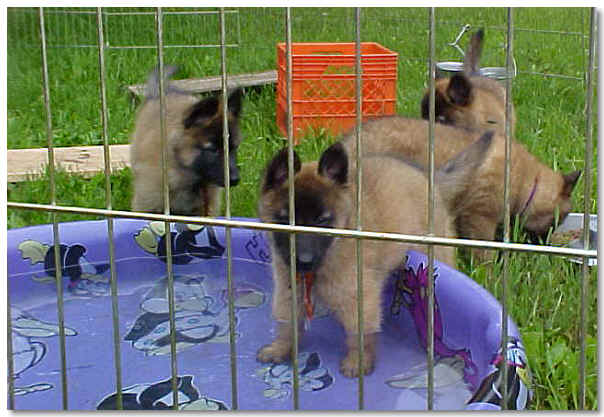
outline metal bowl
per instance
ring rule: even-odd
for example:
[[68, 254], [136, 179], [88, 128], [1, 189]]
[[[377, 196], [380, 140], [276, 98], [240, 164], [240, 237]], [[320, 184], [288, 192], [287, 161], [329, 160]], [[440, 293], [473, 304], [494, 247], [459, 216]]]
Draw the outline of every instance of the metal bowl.
[[[553, 233], [559, 233], [579, 229], [583, 229], [583, 213], [569, 213], [565, 220], [558, 227]], [[598, 244], [597, 239], [598, 239], [597, 234], [598, 227], [597, 226], [597, 214], [590, 214], [590, 249], [597, 249]], [[565, 246], [578, 249], [583, 249], [583, 242], [582, 237], [571, 241]], [[597, 265], [597, 258], [588, 259], [588, 266], [593, 266]], [[583, 259], [571, 257], [569, 260], [577, 263], [583, 263]]]
[[[504, 80], [508, 78], [514, 78], [516, 75], [516, 65], [510, 74], [505, 67], [484, 67], [479, 70], [481, 76], [482, 76], [498, 80]], [[463, 72], [463, 62], [438, 62], [436, 66], [437, 77], [449, 76]]]

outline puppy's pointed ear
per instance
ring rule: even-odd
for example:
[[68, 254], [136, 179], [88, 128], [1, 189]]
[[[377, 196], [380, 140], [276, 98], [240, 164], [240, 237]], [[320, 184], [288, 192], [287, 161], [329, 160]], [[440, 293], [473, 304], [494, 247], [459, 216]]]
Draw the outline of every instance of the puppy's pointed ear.
[[465, 75], [461, 74], [455, 74], [450, 80], [446, 93], [452, 103], [461, 106], [466, 106], [470, 104], [472, 100], [472, 86], [471, 82]]
[[218, 112], [220, 102], [218, 96], [211, 96], [196, 103], [191, 107], [189, 112], [183, 122], [184, 127], [188, 129], [195, 125], [199, 126], [214, 118]]
[[568, 197], [571, 195], [574, 188], [582, 172], [581, 170], [577, 170], [570, 173], [566, 174], [563, 175], [564, 183], [563, 189], [562, 191], [563, 195]]
[[[269, 163], [267, 167], [263, 183], [262, 190], [264, 193], [280, 186], [288, 179], [288, 148], [283, 148]], [[301, 162], [296, 152], [294, 150], [294, 175], [301, 170]]]
[[233, 115], [238, 118], [241, 114], [242, 104], [243, 90], [240, 88], [238, 88], [229, 95], [228, 100], [228, 111]]
[[326, 177], [340, 184], [344, 184], [347, 182], [348, 170], [348, 157], [346, 152], [341, 143], [337, 142], [324, 151], [319, 161], [318, 170], [319, 175]]
[[469, 75], [480, 75], [480, 59], [482, 52], [483, 41], [484, 35], [484, 29], [480, 28], [472, 37], [464, 58], [464, 72]]

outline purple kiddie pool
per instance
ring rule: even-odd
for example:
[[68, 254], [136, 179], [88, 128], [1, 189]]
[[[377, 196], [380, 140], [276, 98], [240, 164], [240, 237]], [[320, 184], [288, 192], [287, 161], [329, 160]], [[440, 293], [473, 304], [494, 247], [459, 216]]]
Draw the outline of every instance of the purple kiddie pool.
[[[437, 263], [435, 283], [435, 409], [500, 409], [502, 386], [506, 382], [510, 394], [508, 409], [524, 409], [530, 399], [528, 362], [516, 327], [510, 319], [506, 359], [500, 354], [501, 307], [489, 293], [465, 275], [445, 265]], [[178, 388], [178, 408], [184, 410], [232, 409], [225, 237], [223, 228], [175, 224], [172, 231]], [[115, 261], [118, 287], [119, 329], [123, 403], [124, 409], [159, 409], [172, 407], [169, 312], [163, 223], [123, 219], [114, 220]], [[64, 279], [64, 322], [68, 408], [76, 410], [116, 409], [117, 399], [107, 223], [103, 220], [59, 224], [61, 267]], [[62, 382], [52, 225], [8, 230], [8, 283], [12, 331], [12, 356], [15, 408], [21, 410], [62, 410]], [[427, 284], [426, 256], [409, 251], [406, 264], [390, 277], [384, 293], [384, 327], [378, 338], [377, 357], [374, 372], [365, 378], [364, 407], [369, 410], [419, 410], [426, 408], [427, 374], [425, 347], [426, 288]], [[244, 229], [232, 229], [232, 241], [238, 406], [244, 410], [280, 410], [292, 408], [292, 368], [289, 364], [267, 365], [256, 362], [256, 350], [272, 340], [275, 324], [269, 311], [272, 288], [270, 254], [263, 232]], [[317, 307], [311, 328], [301, 340], [299, 359], [299, 408], [313, 410], [352, 410], [358, 407], [358, 381], [341, 376], [338, 363], [345, 351], [344, 330], [327, 311]], [[502, 381], [502, 366], [509, 366], [508, 381]]]

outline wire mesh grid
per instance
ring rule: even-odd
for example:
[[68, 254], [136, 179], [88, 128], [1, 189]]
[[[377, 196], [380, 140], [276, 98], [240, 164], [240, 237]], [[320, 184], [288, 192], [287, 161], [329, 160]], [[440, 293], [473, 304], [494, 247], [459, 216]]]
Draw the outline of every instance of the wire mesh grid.
[[[435, 9], [430, 9], [427, 18], [424, 10], [414, 17], [412, 12], [398, 10], [382, 24], [407, 22], [427, 26], [426, 50], [429, 57], [429, 74], [426, 81], [430, 92], [430, 124], [428, 188], [431, 204], [428, 212], [430, 231], [427, 236], [417, 236], [363, 231], [360, 212], [361, 186], [357, 187], [356, 206], [357, 230], [344, 230], [297, 226], [293, 208], [295, 204], [294, 183], [291, 57], [292, 45], [299, 19], [310, 11], [303, 9], [285, 9], [265, 9], [257, 12], [283, 17], [287, 57], [287, 141], [289, 153], [289, 225], [243, 222], [231, 219], [229, 170], [225, 169], [226, 185], [226, 215], [224, 219], [170, 215], [167, 170], [162, 170], [166, 211], [162, 214], [149, 214], [113, 210], [111, 194], [108, 111], [106, 94], [108, 81], [105, 60], [110, 49], [150, 48], [155, 51], [160, 74], [159, 81], [161, 109], [163, 165], [166, 165], [164, 82], [164, 48], [215, 47], [220, 54], [221, 94], [226, 104], [229, 62], [227, 47], [250, 48], [249, 40], [241, 39], [240, 10], [184, 10], [167, 12], [161, 9], [132, 11], [103, 9], [45, 10], [38, 9], [39, 22], [39, 38], [42, 54], [43, 91], [49, 161], [50, 204], [8, 202], [8, 209], [44, 211], [52, 214], [55, 264], [59, 265], [59, 242], [57, 213], [72, 213], [101, 216], [107, 219], [110, 250], [112, 311], [114, 331], [114, 352], [118, 408], [122, 408], [121, 391], [121, 373], [117, 301], [117, 278], [115, 274], [115, 257], [112, 239], [113, 219], [121, 217], [163, 221], [168, 231], [171, 222], [224, 226], [227, 234], [227, 266], [230, 332], [229, 336], [232, 384], [232, 408], [238, 409], [236, 349], [234, 330], [230, 236], [230, 228], [247, 228], [268, 231], [290, 231], [290, 278], [293, 293], [292, 322], [294, 343], [293, 364], [294, 381], [293, 408], [299, 409], [297, 351], [296, 265], [295, 232], [304, 232], [357, 239], [358, 283], [358, 316], [362, 317], [362, 241], [366, 239], [420, 243], [427, 245], [431, 269], [433, 261], [433, 245], [448, 245], [457, 247], [498, 249], [504, 252], [504, 272], [502, 284], [502, 317], [507, 317], [506, 306], [510, 296], [506, 277], [509, 252], [525, 252], [555, 255], [571, 255], [584, 257], [581, 285], [581, 340], [579, 398], [578, 408], [585, 408], [586, 294], [588, 290], [588, 276], [587, 259], [596, 255], [595, 250], [589, 250], [588, 218], [591, 208], [592, 171], [589, 162], [585, 166], [584, 214], [586, 223], [583, 238], [585, 245], [583, 249], [574, 249], [511, 243], [509, 217], [505, 224], [503, 242], [476, 241], [435, 237], [433, 233], [434, 189], [434, 87], [437, 27], [458, 27], [461, 22], [447, 21], [445, 12], [442, 20], [435, 19]], [[54, 47], [98, 47], [98, 58], [102, 135], [105, 157], [105, 209], [64, 206], [57, 203], [54, 168], [53, 119], [47, 50]], [[592, 8], [589, 16], [582, 15], [581, 26], [564, 31], [547, 28], [540, 29], [515, 27], [513, 9], [497, 11], [507, 15], [500, 20], [507, 22], [507, 28], [491, 26], [490, 30], [499, 30], [504, 34], [506, 68], [510, 71], [514, 52], [523, 53], [515, 46], [525, 31], [532, 37], [550, 34], [589, 42], [587, 58], [579, 59], [579, 67], [569, 66], [567, 73], [535, 71], [519, 67], [519, 74], [557, 77], [581, 80], [585, 82], [586, 133], [585, 162], [593, 159], [593, 142], [592, 102], [595, 67], [595, 13]], [[356, 46], [355, 82], [356, 98], [357, 183], [361, 184], [362, 135], [361, 106], [363, 88], [360, 60], [360, 47], [364, 25], [376, 23], [371, 20], [372, 10], [356, 8], [337, 17], [339, 22], [355, 29], [354, 41]], [[109, 40], [111, 19], [133, 15], [150, 17], [155, 26], [152, 33], [156, 40], [136, 45]], [[170, 43], [169, 16], [215, 17], [215, 23], [199, 26], [210, 27], [207, 34], [217, 36], [219, 40], [202, 43], [177, 39]], [[56, 35], [57, 43], [48, 38], [48, 21], [56, 15], [88, 19], [82, 27], [96, 26], [96, 36], [75, 45], [60, 44], [62, 34]], [[166, 243], [170, 315], [171, 376], [174, 409], [178, 404], [177, 372], [175, 339], [173, 277], [170, 252], [172, 247], [168, 236]], [[427, 409], [434, 408], [434, 347], [433, 308], [429, 307], [427, 359], [428, 363], [428, 386]], [[68, 385], [66, 368], [65, 333], [59, 335], [61, 347], [62, 403], [64, 409], [68, 409]], [[62, 270], [56, 267], [59, 329], [64, 329]], [[505, 202], [509, 214], [510, 125], [506, 123], [506, 181]], [[363, 322], [359, 320], [360, 369], [358, 407], [364, 409], [362, 368], [363, 348]], [[506, 79], [506, 115], [511, 111], [511, 78]], [[223, 130], [225, 167], [229, 167], [228, 128]], [[9, 409], [14, 407], [14, 387], [9, 373]], [[53, 29], [79, 31], [78, 26], [52, 24]], [[276, 28], [263, 28], [268, 36], [284, 36]], [[434, 288], [428, 285], [429, 305], [434, 306]], [[506, 407], [507, 387], [504, 383], [502, 407]], [[503, 319], [502, 341], [507, 334], [507, 320]], [[18, 9], [14, 14], [31, 13], [30, 9]], [[418, 30], [413, 36], [422, 43], [423, 37]], [[425, 62], [425, 57], [412, 57], [408, 59]], [[8, 333], [10, 338], [11, 323], [9, 314]], [[506, 343], [502, 343], [503, 357], [506, 351]], [[223, 125], [228, 126], [225, 110]], [[235, 24], [229, 22], [228, 16], [234, 17]], [[9, 372], [13, 362], [9, 354]], [[22, 25], [11, 25], [8, 30], [18, 27]]]

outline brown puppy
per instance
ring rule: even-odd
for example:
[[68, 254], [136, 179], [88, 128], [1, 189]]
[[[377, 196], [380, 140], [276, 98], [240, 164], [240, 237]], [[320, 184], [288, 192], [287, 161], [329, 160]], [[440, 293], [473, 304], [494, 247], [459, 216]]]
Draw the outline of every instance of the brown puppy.
[[[480, 75], [480, 58], [482, 50], [484, 31], [481, 29], [473, 35], [464, 60], [464, 71], [449, 78], [437, 79], [435, 83], [435, 117], [437, 122], [473, 130], [496, 130], [499, 134], [504, 134], [505, 126], [505, 89], [500, 82]], [[421, 103], [421, 113], [423, 119], [429, 120], [429, 92], [426, 92]], [[515, 126], [515, 116], [512, 108], [511, 119], [511, 133], [513, 134]]]
[[[555, 216], [561, 222], [571, 210], [571, 193], [582, 171], [577, 171], [564, 175], [553, 171], [542, 163], [519, 143], [512, 141], [510, 199], [512, 217], [518, 215], [524, 222], [524, 229], [542, 237], [556, 221]], [[497, 134], [483, 164], [475, 170], [469, 181], [463, 183], [466, 188], [448, 207], [455, 219], [457, 232], [460, 237], [473, 239], [494, 240], [497, 226], [503, 221], [504, 207], [503, 197], [504, 185], [505, 142], [503, 135]], [[428, 121], [394, 116], [374, 120], [364, 124], [362, 130], [364, 154], [375, 153], [406, 158], [426, 169], [428, 161]], [[435, 167], [441, 167], [450, 159], [477, 139], [481, 133], [439, 124], [435, 124]], [[356, 138], [353, 132], [340, 140], [353, 159], [356, 154]], [[488, 255], [482, 251], [475, 251], [482, 258]]]
[[[182, 215], [217, 215], [219, 210], [221, 187], [225, 187], [223, 144], [223, 105], [220, 97], [216, 96], [201, 100], [166, 83], [165, 96], [168, 167], [168, 175], [170, 198], [170, 213]], [[160, 116], [159, 83], [157, 70], [150, 75], [146, 88], [146, 99], [137, 116], [130, 148], [131, 163], [134, 176], [134, 193], [132, 203], [132, 209], [137, 211], [163, 213], [164, 207], [162, 180], [162, 158]], [[229, 156], [230, 185], [234, 187], [239, 181], [239, 174], [236, 162], [236, 153], [241, 137], [238, 125], [242, 102], [242, 92], [238, 89], [231, 94], [228, 100]], [[170, 77], [177, 69], [169, 66], [166, 70], [166, 78]]]
[[[362, 214], [362, 230], [422, 235], [427, 233], [427, 181], [423, 172], [398, 159], [384, 156], [363, 157]], [[299, 274], [314, 274], [314, 297], [319, 296], [346, 329], [348, 353], [341, 363], [341, 372], [348, 377], [358, 377], [357, 306], [355, 240], [300, 233], [296, 235], [296, 268]], [[348, 157], [342, 145], [337, 142], [324, 152], [319, 161], [302, 164], [295, 155], [295, 216], [297, 225], [350, 229], [356, 228], [355, 206], [356, 184], [354, 173], [348, 169]], [[366, 374], [372, 372], [375, 355], [374, 334], [381, 330], [381, 296], [383, 284], [391, 272], [401, 265], [407, 249], [423, 250], [423, 246], [398, 242], [366, 240], [362, 242], [363, 278], [363, 311], [365, 342], [364, 369]], [[290, 357], [292, 347], [291, 308], [291, 294], [289, 274], [290, 255], [289, 234], [275, 232], [269, 234], [273, 263], [273, 279], [274, 283], [272, 307], [273, 316], [278, 322], [278, 334], [273, 342], [259, 350], [257, 358], [262, 362], [282, 362]], [[455, 198], [454, 191], [463, 188], [458, 186], [483, 158], [491, 142], [492, 135], [488, 134], [474, 146], [444, 166], [449, 172], [443, 185], [444, 193], [437, 192], [435, 203], [435, 235], [450, 237], [455, 236], [452, 219], [447, 212], [445, 200]], [[268, 165], [263, 182], [258, 213], [264, 222], [288, 224], [289, 220], [288, 167], [287, 150], [283, 149]], [[435, 246], [435, 258], [454, 266], [454, 251], [452, 247]], [[298, 319], [303, 317], [302, 287], [298, 285]]]

